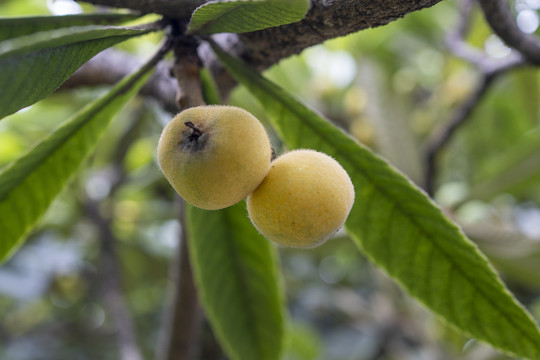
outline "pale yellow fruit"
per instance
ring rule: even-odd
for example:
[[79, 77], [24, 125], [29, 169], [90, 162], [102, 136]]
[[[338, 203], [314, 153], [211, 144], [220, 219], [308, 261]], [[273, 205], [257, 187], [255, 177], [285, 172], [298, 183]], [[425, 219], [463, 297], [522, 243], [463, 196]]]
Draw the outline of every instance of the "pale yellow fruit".
[[313, 247], [321, 244], [333, 235], [345, 223], [354, 201], [354, 187], [347, 173], [336, 160], [325, 154], [311, 150], [295, 150], [287, 153], [274, 160], [266, 177], [256, 190], [247, 197], [247, 206], [250, 219], [261, 234], [267, 238], [281, 245], [293, 247]]
[[241, 201], [259, 185], [269, 170], [271, 158], [271, 145], [263, 125], [250, 113], [240, 108], [231, 106], [201, 106], [187, 109], [175, 116], [163, 131], [158, 144], [157, 157], [162, 172], [179, 195], [187, 202], [200, 208], [212, 210], [225, 208]]

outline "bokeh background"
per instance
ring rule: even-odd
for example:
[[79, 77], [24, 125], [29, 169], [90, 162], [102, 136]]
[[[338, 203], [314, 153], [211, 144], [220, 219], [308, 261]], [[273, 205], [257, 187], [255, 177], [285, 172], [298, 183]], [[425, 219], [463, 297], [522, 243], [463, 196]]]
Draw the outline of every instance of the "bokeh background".
[[[45, 219], [16, 255], [0, 266], [0, 358], [5, 360], [118, 359], [115, 295], [111, 288], [110, 246], [112, 242], [119, 261], [115, 270], [120, 277], [125, 308], [137, 331], [137, 340], [146, 358], [152, 358], [157, 345], [165, 298], [171, 283], [168, 272], [180, 235], [177, 201], [156, 165], [155, 150], [162, 127], [172, 117], [150, 99], [137, 97], [118, 116], [90, 162], [50, 208]], [[267, 71], [266, 75], [390, 161], [421, 186], [425, 169], [425, 144], [430, 135], [448, 119], [453, 110], [468, 98], [479, 80], [478, 70], [446, 49], [445, 40], [461, 20], [455, 1], [444, 1], [432, 8], [413, 13], [388, 25], [326, 42], [285, 60]], [[434, 198], [491, 260], [513, 293], [540, 320], [540, 72], [534, 68], [522, 68], [501, 76], [438, 158], [438, 171]], [[343, 231], [322, 246], [309, 250], [279, 249], [291, 321], [284, 360], [440, 359], [509, 359], [488, 347], [459, 334], [422, 308], [362, 255]], [[60, 92], [0, 122], [0, 168], [13, 160], [92, 99], [107, 91], [107, 87], [80, 88]], [[91, 12], [97, 8], [68, 0], [0, 0], [0, 16], [13, 16]], [[478, 9], [472, 9], [466, 41], [494, 59], [507, 57], [509, 49], [491, 32]], [[525, 32], [538, 34], [540, 0], [519, 0], [510, 2], [519, 26]], [[161, 42], [159, 35], [150, 35], [123, 43], [115, 48], [144, 57]], [[265, 112], [241, 86], [233, 91], [230, 102], [248, 109], [265, 122]], [[278, 138], [273, 136], [274, 146], [282, 152]], [[222, 359], [216, 352], [208, 360]], [[209, 343], [214, 343], [206, 328]]]

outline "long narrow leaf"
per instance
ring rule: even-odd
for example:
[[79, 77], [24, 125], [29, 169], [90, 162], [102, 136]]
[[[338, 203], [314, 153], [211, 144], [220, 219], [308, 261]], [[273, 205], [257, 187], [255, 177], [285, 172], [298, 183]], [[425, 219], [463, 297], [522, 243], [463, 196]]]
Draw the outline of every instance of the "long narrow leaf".
[[12, 254], [28, 233], [38, 222], [54, 199], [76, 172], [95, 147], [97, 142], [112, 118], [129, 98], [133, 96], [142, 85], [161, 53], [160, 53], [138, 71], [120, 82], [104, 96], [90, 104], [61, 126], [49, 136], [24, 155], [6, 167], [0, 174], [0, 262]]
[[310, 0], [229, 0], [227, 1], [211, 1], [197, 8], [193, 14], [188, 29], [188, 33], [207, 34], [227, 32], [238, 33], [249, 32], [291, 23], [299, 21], [303, 19], [310, 7]]
[[55, 16], [42, 16], [18, 17], [0, 18], [0, 41], [9, 39], [38, 32], [67, 27], [89, 25], [98, 25], [116, 24], [135, 19], [141, 15], [134, 14], [121, 14], [107, 13], [105, 14], [86, 14]]
[[278, 273], [277, 258], [274, 248], [252, 226], [247, 216], [245, 205], [243, 202], [232, 207], [217, 211], [208, 211], [189, 206], [188, 215], [189, 248], [196, 282], [205, 311], [220, 342], [231, 359], [238, 360], [252, 359], [263, 360], [279, 360], [284, 332], [283, 317], [283, 291]]
[[314, 148], [325, 152], [336, 158], [350, 174], [356, 191], [356, 200], [346, 225], [347, 230], [359, 248], [398, 282], [413, 296], [434, 312], [459, 329], [506, 352], [530, 359], [540, 359], [540, 333], [533, 319], [508, 291], [484, 256], [422, 191], [418, 189], [394, 168], [296, 100], [289, 94], [214, 45], [214, 49], [220, 59], [237, 80], [245, 86], [257, 97], [268, 113], [273, 125], [290, 148]]
[[49, 95], [61, 85], [74, 71], [99, 52], [113, 45], [133, 37], [148, 33], [150, 29], [135, 29], [106, 26], [82, 26], [45, 31], [0, 42], [0, 118], [9, 115], [22, 108], [32, 104]]

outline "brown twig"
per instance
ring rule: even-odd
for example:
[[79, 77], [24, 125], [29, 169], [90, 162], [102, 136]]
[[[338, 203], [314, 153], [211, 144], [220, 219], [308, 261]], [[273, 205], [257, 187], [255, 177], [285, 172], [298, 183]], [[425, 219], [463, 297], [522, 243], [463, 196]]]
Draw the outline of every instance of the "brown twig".
[[452, 138], [458, 128], [465, 123], [489, 90], [496, 79], [513, 69], [527, 65], [526, 59], [517, 51], [513, 51], [506, 57], [502, 59], [495, 59], [490, 57], [483, 52], [470, 46], [464, 40], [469, 27], [469, 14], [472, 9], [472, 0], [464, 0], [460, 7], [460, 21], [453, 32], [447, 36], [446, 43], [449, 50], [455, 55], [465, 60], [477, 68], [479, 75], [479, 80], [469, 96], [454, 109], [447, 120], [438, 128], [434, 130], [428, 139], [425, 152], [425, 163], [424, 188], [428, 194], [433, 195], [437, 170], [437, 158], [442, 150]]
[[532, 64], [540, 65], [540, 40], [532, 35], [524, 33], [520, 30], [505, 0], [478, 0], [479, 3], [484, 13], [486, 20], [497, 35], [509, 46], [517, 50]]
[[428, 194], [433, 195], [437, 168], [436, 163], [437, 158], [441, 150], [450, 140], [456, 131], [469, 117], [473, 111], [487, 92], [494, 79], [493, 75], [489, 77], [484, 76], [473, 91], [452, 113], [443, 125], [437, 129], [430, 135], [426, 149], [426, 164], [424, 188]]
[[174, 49], [175, 59], [174, 64], [171, 69], [171, 73], [177, 81], [177, 96], [176, 101], [180, 110], [205, 104], [201, 88], [200, 79], [200, 69], [202, 65], [197, 52], [198, 41], [192, 38], [182, 38], [182, 41], [178, 41], [175, 45]]
[[[305, 18], [295, 23], [269, 28], [263, 30], [241, 34], [216, 34], [213, 38], [228, 52], [246, 60], [253, 67], [261, 71], [277, 63], [283, 59], [299, 53], [309, 47], [337, 37], [344, 36], [365, 29], [384, 25], [401, 18], [409, 13], [429, 7], [441, 2], [441, 0], [373, 0], [369, 1], [347, 0], [311, 0], [311, 8]], [[196, 8], [208, 0], [96, 0], [85, 0], [90, 3], [131, 9], [145, 13], [157, 13], [172, 18], [187, 22]], [[211, 51], [201, 52], [201, 58], [205, 66], [211, 70], [218, 84], [223, 98], [227, 98], [229, 93], [236, 84], [234, 80], [225, 72]]]
[[[186, 227], [185, 205], [181, 199], [177, 198], [180, 209], [179, 217], [182, 231], [175, 260], [172, 264], [171, 271], [172, 282], [164, 314], [159, 346], [157, 353], [157, 360], [192, 360], [196, 358], [200, 349], [200, 338], [202, 326], [203, 313], [199, 303], [197, 291], [194, 281], [189, 257], [188, 238]], [[178, 83], [177, 104], [180, 109], [203, 105], [204, 103], [199, 75], [200, 61], [197, 55], [197, 41], [180, 36], [176, 42], [173, 34], [175, 61], [171, 71]]]

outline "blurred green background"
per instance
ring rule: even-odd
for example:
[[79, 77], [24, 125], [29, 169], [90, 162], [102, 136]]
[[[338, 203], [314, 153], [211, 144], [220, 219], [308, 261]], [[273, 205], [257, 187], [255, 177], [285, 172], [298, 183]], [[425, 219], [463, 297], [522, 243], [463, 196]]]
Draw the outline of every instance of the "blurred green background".
[[[0, 360], [119, 359], [114, 318], [105, 298], [107, 273], [103, 261], [103, 226], [111, 230], [116, 240], [125, 299], [137, 330], [139, 344], [146, 358], [152, 358], [156, 348], [165, 297], [170, 284], [168, 268], [181, 232], [174, 193], [160, 173], [155, 160], [155, 150], [162, 127], [172, 117], [150, 99], [135, 98], [116, 119], [89, 164], [54, 203], [40, 227], [14, 257], [0, 267]], [[413, 13], [388, 25], [326, 42], [282, 62], [265, 72], [267, 76], [323, 114], [392, 163], [419, 185], [423, 182], [425, 144], [430, 134], [450, 117], [451, 111], [468, 97], [480, 76], [475, 68], [451, 54], [445, 46], [445, 37], [459, 22], [455, 1], [444, 1], [432, 8]], [[441, 154], [434, 198], [490, 258], [511, 290], [540, 320], [540, 72], [533, 67], [512, 71], [500, 78]], [[458, 334], [427, 312], [360, 254], [342, 231], [325, 245], [311, 250], [280, 249], [291, 322], [284, 360], [440, 359], [506, 359], [488, 347]], [[0, 168], [25, 151], [89, 101], [107, 90], [103, 88], [82, 88], [61, 92], [0, 121]], [[0, 0], [0, 16], [13, 16], [91, 12], [95, 7], [66, 0]], [[467, 41], [495, 59], [508, 55], [508, 49], [491, 33], [480, 12], [474, 9]], [[510, 2], [522, 31], [538, 34], [540, 0], [521, 0]], [[152, 35], [123, 43], [116, 48], [142, 56], [159, 44], [160, 35]], [[265, 123], [265, 113], [244, 88], [234, 90], [229, 103], [245, 107]], [[99, 219], [89, 214], [88, 203], [97, 206]], [[285, 150], [273, 135], [274, 146], [279, 153]]]

